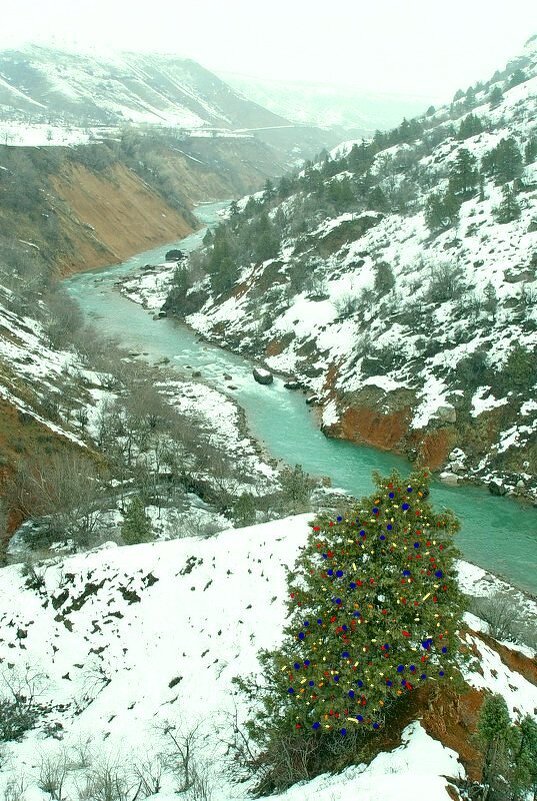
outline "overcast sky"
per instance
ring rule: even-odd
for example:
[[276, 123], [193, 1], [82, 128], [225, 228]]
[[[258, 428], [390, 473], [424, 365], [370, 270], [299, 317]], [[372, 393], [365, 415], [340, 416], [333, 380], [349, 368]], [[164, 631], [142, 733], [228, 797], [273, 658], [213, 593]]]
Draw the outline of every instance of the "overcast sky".
[[429, 97], [435, 101], [449, 99], [456, 89], [489, 77], [495, 69], [520, 52], [525, 40], [537, 31], [537, 0], [367, 0], [227, 0], [71, 0], [19, 0], [4, 6], [0, 24], [0, 46], [6, 48], [27, 41], [66, 43], [85, 49], [92, 47], [171, 52], [195, 59], [208, 68], [270, 78], [354, 84], [368, 91]]

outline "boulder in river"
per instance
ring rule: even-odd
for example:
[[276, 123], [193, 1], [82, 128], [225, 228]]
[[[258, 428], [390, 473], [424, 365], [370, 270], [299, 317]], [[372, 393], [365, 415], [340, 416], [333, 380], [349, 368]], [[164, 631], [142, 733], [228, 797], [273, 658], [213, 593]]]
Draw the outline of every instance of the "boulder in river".
[[307, 405], [312, 405], [317, 404], [321, 401], [320, 400], [319, 396], [314, 394], [307, 397], [305, 401]]
[[493, 480], [489, 482], [488, 487], [491, 494], [497, 496], [502, 496], [507, 493], [507, 489], [501, 480]]
[[165, 257], [166, 261], [180, 261], [185, 258], [185, 254], [181, 250], [177, 249], [172, 249], [165, 253]]
[[449, 486], [457, 486], [460, 480], [458, 476], [453, 473], [449, 471], [445, 471], [441, 473], [439, 477], [441, 481]]
[[269, 371], [262, 368], [253, 368], [253, 376], [256, 382], [263, 385], [267, 385], [272, 384], [273, 380], [273, 375]]
[[163, 309], [161, 309], [158, 313], [158, 318], [161, 319], [166, 318], [168, 315], [167, 311]]

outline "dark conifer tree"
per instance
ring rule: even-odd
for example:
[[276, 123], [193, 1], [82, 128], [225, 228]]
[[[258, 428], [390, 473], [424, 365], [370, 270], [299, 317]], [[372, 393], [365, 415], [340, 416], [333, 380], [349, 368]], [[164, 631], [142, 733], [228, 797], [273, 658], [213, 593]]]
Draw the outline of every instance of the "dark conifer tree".
[[465, 148], [461, 148], [458, 153], [455, 161], [449, 175], [449, 190], [456, 196], [462, 200], [470, 198], [474, 193], [479, 181], [479, 177], [476, 158]]

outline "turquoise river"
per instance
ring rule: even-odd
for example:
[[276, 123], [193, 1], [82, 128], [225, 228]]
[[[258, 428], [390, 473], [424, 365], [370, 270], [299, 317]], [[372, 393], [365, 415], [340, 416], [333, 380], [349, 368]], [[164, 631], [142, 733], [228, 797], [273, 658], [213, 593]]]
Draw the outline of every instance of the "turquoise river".
[[[151, 361], [167, 357], [184, 375], [195, 369], [201, 372], [204, 380], [234, 398], [245, 410], [250, 430], [273, 456], [290, 464], [300, 463], [309, 473], [331, 477], [332, 484], [359, 496], [372, 489], [371, 472], [375, 469], [385, 473], [396, 466], [405, 474], [411, 466], [405, 459], [374, 449], [326, 438], [320, 431], [314, 413], [305, 403], [303, 393], [286, 390], [278, 377], [271, 386], [259, 386], [252, 377], [252, 364], [241, 357], [204, 342], [188, 327], [170, 319], [154, 320], [146, 310], [122, 296], [114, 285], [120, 277], [136, 272], [147, 263], [163, 263], [165, 251], [174, 246], [186, 252], [199, 247], [204, 234], [202, 230], [182, 240], [137, 255], [121, 264], [77, 275], [64, 282], [66, 289], [80, 304], [84, 313], [98, 327], [117, 339], [123, 346], [146, 354]], [[468, 560], [503, 577], [521, 589], [537, 595], [537, 510], [507, 497], [494, 497], [484, 488], [470, 486], [448, 487], [436, 481], [431, 497], [436, 508], [451, 507], [461, 519], [462, 528], [457, 538], [460, 549]], [[217, 220], [217, 213], [227, 203], [213, 203], [199, 206], [196, 213], [203, 225], [213, 225]], [[228, 389], [224, 374], [232, 374], [234, 390]]]

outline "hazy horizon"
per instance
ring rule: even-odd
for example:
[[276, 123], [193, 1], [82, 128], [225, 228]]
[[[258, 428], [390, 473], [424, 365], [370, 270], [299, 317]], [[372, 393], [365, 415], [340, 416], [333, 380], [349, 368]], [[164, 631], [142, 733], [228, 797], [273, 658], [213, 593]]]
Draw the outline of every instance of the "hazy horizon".
[[328, 10], [320, 4], [296, 0], [292, 7], [281, 0], [273, 0], [269, 9], [261, 9], [241, 0], [222, 2], [200, 2], [188, 8], [180, 8], [170, 0], [153, 0], [150, 15], [145, 4], [120, 0], [112, 5], [104, 0], [81, 3], [75, 8], [71, 0], [49, 0], [45, 7], [41, 0], [21, 0], [16, 9], [5, 12], [0, 33], [1, 49], [33, 43], [100, 53], [126, 50], [165, 53], [193, 59], [214, 72], [266, 80], [318, 83], [336, 86], [353, 86], [366, 93], [422, 97], [435, 101], [449, 100], [455, 90], [485, 79], [520, 52], [526, 40], [537, 32], [537, 4], [525, 0], [514, 0], [508, 6], [476, 0], [471, 4], [453, 0], [447, 13], [422, 0], [411, 0], [404, 8], [394, 0], [379, 0], [374, 8], [361, 8], [347, 0], [332, 2]]

